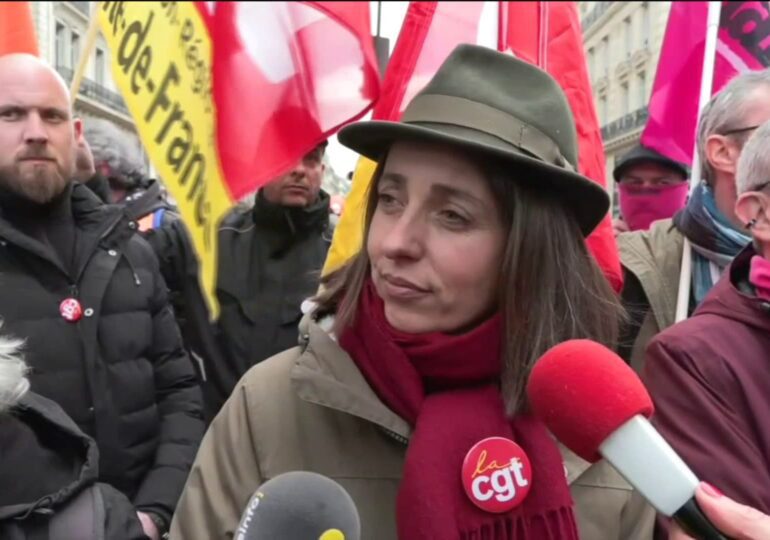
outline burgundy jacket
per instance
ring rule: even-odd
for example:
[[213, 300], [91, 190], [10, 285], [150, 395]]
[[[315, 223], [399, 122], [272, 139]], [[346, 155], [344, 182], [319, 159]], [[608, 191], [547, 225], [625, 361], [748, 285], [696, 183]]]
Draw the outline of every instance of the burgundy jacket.
[[751, 246], [737, 256], [729, 270], [707, 296], [691, 318], [667, 329], [656, 337], [648, 346], [644, 377], [657, 409], [652, 422], [699, 478], [714, 485], [727, 495], [770, 514], [770, 303], [757, 298], [748, 280], [749, 261], [755, 252]]

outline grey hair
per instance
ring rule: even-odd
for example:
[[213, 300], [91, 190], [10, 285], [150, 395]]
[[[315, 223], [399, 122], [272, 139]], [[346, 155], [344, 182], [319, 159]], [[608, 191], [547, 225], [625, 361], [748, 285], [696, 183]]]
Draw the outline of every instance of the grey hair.
[[738, 162], [736, 179], [737, 191], [739, 195], [752, 190], [759, 185], [770, 182], [770, 120], [761, 125], [748, 140], [742, 152]]
[[766, 86], [770, 87], [770, 69], [765, 69], [758, 71], [752, 71], [740, 74], [733, 78], [723, 89], [712, 97], [704, 108], [701, 114], [697, 132], [697, 150], [702, 171], [702, 177], [709, 185], [713, 185], [715, 177], [715, 172], [707, 158], [706, 144], [707, 140], [711, 135], [722, 134], [733, 129], [748, 127], [742, 124], [756, 99], [751, 99], [757, 89]]
[[90, 147], [93, 155], [95, 164], [106, 162], [112, 171], [123, 179], [132, 183], [137, 178], [145, 176], [146, 172], [144, 160], [139, 146], [132, 143], [134, 138], [128, 133], [121, 130], [111, 122], [100, 118], [85, 118], [84, 123], [84, 136]]
[[29, 389], [30, 384], [26, 376], [28, 369], [20, 352], [23, 341], [5, 336], [0, 336], [0, 415], [17, 404]]

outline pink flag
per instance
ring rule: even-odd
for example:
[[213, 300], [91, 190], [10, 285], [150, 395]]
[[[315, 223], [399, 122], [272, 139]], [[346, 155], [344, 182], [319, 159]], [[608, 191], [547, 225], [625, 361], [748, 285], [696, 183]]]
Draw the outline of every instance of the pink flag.
[[[641, 143], [674, 160], [691, 164], [694, 151], [707, 22], [708, 2], [688, 2], [674, 1], [672, 5], [649, 107], [649, 119], [641, 138]], [[723, 2], [718, 37], [712, 93], [719, 91], [737, 73], [764, 68], [770, 64], [770, 10], [767, 2], [731, 2]]]
[[499, 7], [496, 2], [411, 2], [383, 81], [381, 97], [373, 112], [374, 120], [398, 120], [406, 106], [411, 100], [430, 80], [443, 62], [459, 43], [483, 44], [483, 34], [489, 29], [482, 26], [482, 16], [486, 10], [488, 16], [492, 16], [496, 27]]

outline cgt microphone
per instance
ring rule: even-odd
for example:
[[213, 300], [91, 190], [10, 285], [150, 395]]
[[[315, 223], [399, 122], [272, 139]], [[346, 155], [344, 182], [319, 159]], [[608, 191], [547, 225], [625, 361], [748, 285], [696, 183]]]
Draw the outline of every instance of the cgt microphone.
[[240, 523], [235, 532], [235, 540], [360, 540], [360, 522], [357, 510], [349, 494], [338, 483], [320, 474], [303, 471], [295, 471], [282, 474], [264, 483], [252, 497], [243, 513]]
[[654, 410], [650, 396], [636, 373], [617, 355], [599, 343], [588, 340], [570, 340], [551, 348], [536, 363], [528, 380], [527, 393], [533, 412], [563, 444], [583, 459], [593, 463], [604, 457], [659, 513], [672, 518], [692, 537], [702, 540], [727, 540], [702, 512], [694, 498], [699, 479], [648, 421]]

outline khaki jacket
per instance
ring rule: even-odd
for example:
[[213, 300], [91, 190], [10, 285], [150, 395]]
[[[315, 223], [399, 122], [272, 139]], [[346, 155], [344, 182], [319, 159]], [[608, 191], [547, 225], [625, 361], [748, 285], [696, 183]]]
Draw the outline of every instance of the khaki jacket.
[[[171, 538], [181, 540], [207, 540], [232, 538], [249, 498], [263, 482], [287, 471], [308, 470], [328, 476], [343, 486], [355, 501], [362, 522], [362, 538], [366, 540], [396, 540], [395, 503], [411, 427], [379, 400], [351, 359], [321, 327], [306, 317], [300, 326], [302, 344], [255, 366], [243, 378], [207, 432], [187, 483], [171, 527]], [[582, 540], [646, 540], [652, 537], [654, 511], [605, 461], [591, 465], [562, 447]]]
[[[653, 337], [665, 329], [674, 324], [684, 241], [684, 237], [675, 227], [671, 218], [653, 223], [649, 230], [619, 234], [617, 240], [621, 262], [627, 274], [623, 298], [629, 294], [628, 287], [641, 285], [642, 292], [649, 304], [649, 308], [643, 315], [641, 325], [635, 337], [629, 360], [631, 365], [638, 373], [642, 373], [646, 347]], [[639, 282], [632, 285], [627, 273], [633, 274]], [[633, 291], [630, 296], [639, 297], [639, 291]]]

